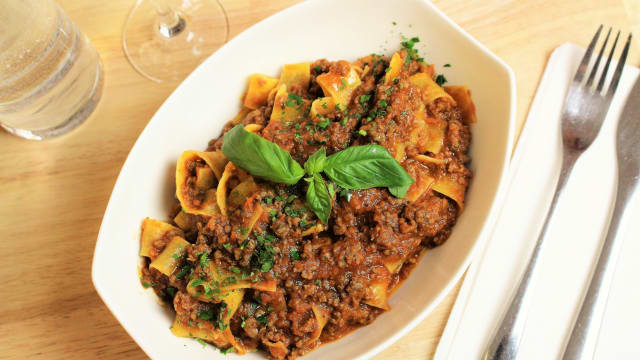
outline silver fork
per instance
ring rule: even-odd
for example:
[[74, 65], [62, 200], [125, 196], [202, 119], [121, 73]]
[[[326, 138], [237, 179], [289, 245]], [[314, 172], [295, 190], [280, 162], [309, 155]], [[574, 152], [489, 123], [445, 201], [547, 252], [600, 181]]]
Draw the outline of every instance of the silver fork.
[[630, 37], [627, 41], [607, 91], [603, 92], [604, 85], [609, 67], [620, 33], [618, 32], [599, 80], [594, 90], [594, 80], [611, 32], [610, 28], [590, 73], [585, 83], [583, 81], [595, 47], [603, 28], [601, 24], [594, 36], [583, 58], [571, 84], [565, 101], [561, 120], [563, 149], [563, 160], [559, 178], [552, 201], [528, 264], [507, 310], [488, 347], [483, 359], [508, 360], [515, 359], [533, 295], [533, 278], [550, 220], [576, 161], [585, 150], [592, 144], [598, 133], [608, 110], [622, 73], [629, 47]]

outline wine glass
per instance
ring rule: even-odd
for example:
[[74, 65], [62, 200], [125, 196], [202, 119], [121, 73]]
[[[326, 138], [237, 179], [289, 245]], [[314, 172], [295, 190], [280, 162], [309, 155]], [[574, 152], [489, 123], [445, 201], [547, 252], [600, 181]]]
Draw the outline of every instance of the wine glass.
[[128, 16], [123, 31], [123, 48], [127, 58], [133, 67], [142, 75], [157, 82], [168, 82], [181, 81], [212, 53], [227, 41], [229, 32], [227, 15], [221, 4], [216, 0], [137, 0]]

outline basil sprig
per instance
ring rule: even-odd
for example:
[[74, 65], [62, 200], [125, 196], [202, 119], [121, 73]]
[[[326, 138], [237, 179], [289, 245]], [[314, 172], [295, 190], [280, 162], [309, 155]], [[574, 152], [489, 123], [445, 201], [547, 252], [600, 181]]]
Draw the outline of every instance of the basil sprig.
[[289, 153], [276, 144], [265, 139], [253, 133], [246, 131], [242, 125], [237, 125], [226, 133], [223, 139], [222, 151], [227, 158], [236, 165], [255, 176], [277, 183], [293, 184], [297, 183], [304, 174], [302, 167], [291, 157]]
[[319, 173], [315, 173], [313, 176], [304, 179], [309, 183], [306, 195], [307, 206], [313, 211], [324, 224], [327, 224], [332, 208], [332, 198], [329, 193], [326, 183]]
[[408, 188], [414, 181], [383, 146], [371, 144], [373, 145], [355, 146], [351, 147], [334, 154], [327, 158], [324, 169], [324, 173], [334, 182], [338, 185], [344, 188], [354, 190], [366, 189], [374, 187], [387, 187], [398, 189], [394, 195], [401, 198], [405, 195]]
[[309, 175], [305, 180], [308, 184], [306, 199], [307, 205], [326, 225], [332, 208], [332, 202], [335, 192], [332, 182], [328, 185], [320, 173], [324, 173], [329, 179], [342, 188], [353, 190], [358, 190], [376, 187], [387, 187], [393, 196], [403, 198], [414, 180], [391, 155], [383, 146], [374, 145], [353, 146], [327, 157], [325, 148], [320, 149], [310, 156], [304, 165], [304, 169], [292, 158], [290, 154], [276, 144], [245, 130], [242, 125], [236, 125], [233, 129], [226, 133], [223, 140], [222, 150], [225, 156], [236, 165], [255, 176], [277, 183], [296, 184], [305, 174]]

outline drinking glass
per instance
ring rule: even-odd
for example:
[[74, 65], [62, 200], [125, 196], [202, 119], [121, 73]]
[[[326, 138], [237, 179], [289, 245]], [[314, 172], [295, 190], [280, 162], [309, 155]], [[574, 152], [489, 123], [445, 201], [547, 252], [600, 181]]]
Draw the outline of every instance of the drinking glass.
[[128, 60], [139, 73], [152, 80], [159, 82], [181, 81], [212, 53], [227, 41], [228, 33], [228, 20], [223, 7], [217, 0], [138, 0], [130, 12], [123, 30], [123, 48]]
[[11, 133], [24, 138], [40, 140], [66, 133], [85, 121], [92, 112], [100, 99], [102, 88], [102, 65], [96, 50], [56, 3], [52, 0], [0, 0], [0, 126]]

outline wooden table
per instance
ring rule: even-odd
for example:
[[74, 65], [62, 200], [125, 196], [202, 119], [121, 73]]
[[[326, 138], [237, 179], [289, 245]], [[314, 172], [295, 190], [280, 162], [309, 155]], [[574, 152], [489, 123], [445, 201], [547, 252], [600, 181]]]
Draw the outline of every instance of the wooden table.
[[[140, 359], [146, 356], [123, 329], [98, 297], [91, 282], [90, 271], [94, 247], [102, 216], [117, 175], [132, 145], [152, 115], [174, 88], [176, 84], [156, 84], [138, 75], [124, 57], [121, 45], [121, 33], [124, 20], [134, 0], [87, 1], [83, 0], [58, 0], [62, 6], [94, 43], [104, 62], [105, 70], [104, 94], [97, 110], [87, 123], [69, 135], [46, 142], [25, 141], [0, 131], [0, 257], [0, 358], [17, 359], [34, 358], [55, 359]], [[615, 25], [628, 32], [633, 26], [640, 35], [638, 0], [517, 0], [485, 1], [437, 0], [435, 4], [472, 35], [512, 66], [518, 79], [517, 122], [519, 130], [523, 123], [547, 59], [554, 48], [567, 40], [586, 45], [599, 23]], [[459, 285], [444, 300], [436, 310], [406, 336], [379, 355], [375, 359], [425, 359], [433, 356], [458, 290]], [[297, 0], [224, 0], [233, 36], [260, 20], [297, 2]], [[638, 65], [639, 55], [637, 41], [628, 63]]]

